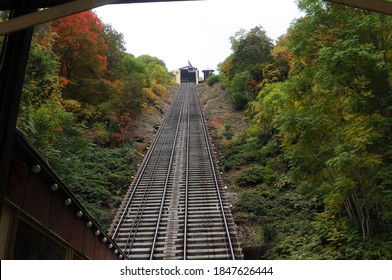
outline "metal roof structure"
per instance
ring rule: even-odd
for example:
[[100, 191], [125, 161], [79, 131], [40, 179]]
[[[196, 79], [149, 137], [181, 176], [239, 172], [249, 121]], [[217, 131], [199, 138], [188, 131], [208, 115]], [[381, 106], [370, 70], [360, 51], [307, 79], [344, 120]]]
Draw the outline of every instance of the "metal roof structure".
[[76, 0], [72, 1], [68, 0], [19, 0], [2, 0], [0, 3], [0, 10], [16, 10], [22, 7], [29, 8], [29, 12], [17, 17], [13, 17], [8, 21], [0, 23], [0, 35], [4, 35], [28, 28], [37, 25], [70, 15], [106, 5], [111, 4], [127, 4], [138, 3], [163, 2], [194, 1], [192, 0]]
[[392, 0], [326, 0], [328, 1], [353, 7], [377, 12], [392, 15]]
[[[379, 12], [384, 13], [392, 14], [392, 0], [326, 0], [328, 1], [346, 5], [358, 8], [366, 9]], [[37, 8], [45, 8], [63, 4], [71, 2], [78, 2], [75, 0], [31, 0], [29, 1], [24, 1], [33, 5]], [[108, 4], [119, 4], [136, 3], [159, 2], [188, 1], [186, 0], [114, 0], [105, 2], [113, 2], [111, 3], [105, 3]], [[16, 8], [23, 1], [8, 0], [1, 0], [0, 5], [0, 10], [11, 10]], [[103, 1], [94, 0], [88, 1], [83, 1], [84, 3], [96, 5], [94, 4], [103, 5], [98, 3]]]
[[[22, 2], [30, 3], [37, 8], [46, 8], [55, 6], [71, 2], [83, 2], [87, 5], [95, 4], [100, 5], [100, 2], [104, 2], [101, 0], [86, 0], [82, 1], [78, 0], [27, 0], [23, 1], [19, 0], [1, 0], [0, 5], [0, 9], [8, 10], [16, 8]], [[167, 2], [186, 1], [190, 0], [113, 0], [105, 2], [113, 2], [105, 4], [123, 4], [136, 3], [159, 2]]]

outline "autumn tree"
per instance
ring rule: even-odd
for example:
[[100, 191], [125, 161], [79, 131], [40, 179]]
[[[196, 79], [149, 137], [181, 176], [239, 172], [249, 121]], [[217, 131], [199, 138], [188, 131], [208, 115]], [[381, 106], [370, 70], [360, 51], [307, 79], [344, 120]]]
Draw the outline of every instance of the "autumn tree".
[[60, 58], [60, 78], [63, 85], [64, 85], [63, 96], [67, 99], [75, 100], [81, 103], [83, 109], [82, 114], [86, 118], [93, 118], [97, 116], [97, 112], [94, 107], [108, 100], [113, 93], [113, 89], [110, 83], [104, 79], [105, 73], [107, 69], [107, 52], [108, 48], [103, 35], [104, 25], [94, 12], [90, 11], [80, 13], [51, 22], [52, 30], [57, 34], [53, 50]]
[[140, 115], [143, 106], [155, 106], [155, 98], [164, 96], [167, 92], [166, 88], [161, 84], [168, 81], [167, 69], [163, 61], [155, 57], [145, 56], [138, 58], [125, 52], [123, 35], [115, 30], [109, 25], [104, 26], [94, 13], [90, 11], [55, 21], [49, 24], [36, 26], [31, 46], [24, 84], [17, 126], [21, 128], [59, 176], [75, 194], [92, 215], [105, 226], [109, 226], [123, 194], [130, 181], [132, 171], [131, 164], [137, 155], [133, 146], [129, 143], [134, 119]]
[[52, 22], [52, 30], [57, 33], [57, 38], [54, 46], [54, 50], [60, 57], [61, 66], [60, 69], [60, 75], [64, 78], [69, 81], [75, 78], [94, 78], [101, 77], [106, 69], [107, 59], [105, 55], [107, 48], [105, 41], [102, 35], [103, 29], [103, 25], [101, 21], [93, 11], [87, 11], [81, 13], [63, 18]]
[[292, 56], [288, 49], [289, 35], [286, 34], [279, 37], [276, 42], [271, 51], [271, 54], [273, 59], [271, 63], [265, 65], [263, 69], [263, 77], [259, 84], [260, 89], [261, 88], [269, 84], [278, 82], [286, 80], [288, 77], [290, 68], [289, 64]]

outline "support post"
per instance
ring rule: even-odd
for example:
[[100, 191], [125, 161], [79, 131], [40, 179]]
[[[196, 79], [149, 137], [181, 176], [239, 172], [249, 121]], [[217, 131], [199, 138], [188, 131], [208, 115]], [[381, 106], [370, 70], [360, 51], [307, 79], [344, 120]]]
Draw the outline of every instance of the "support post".
[[[0, 217], [2, 209], [3, 202], [8, 182], [10, 167], [15, 136], [15, 130], [24, 79], [33, 31], [33, 27], [5, 36], [0, 58], [0, 201], [1, 205], [0, 210]], [[18, 0], [18, 4], [16, 9], [11, 11], [10, 18], [12, 18], [27, 14], [36, 10], [33, 5], [34, 1], [28, 0]]]

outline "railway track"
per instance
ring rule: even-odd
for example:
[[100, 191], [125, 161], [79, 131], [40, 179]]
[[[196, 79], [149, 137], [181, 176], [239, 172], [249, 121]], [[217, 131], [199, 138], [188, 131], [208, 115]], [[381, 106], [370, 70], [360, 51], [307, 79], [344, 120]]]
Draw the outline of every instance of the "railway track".
[[225, 199], [224, 190], [219, 177], [203, 116], [195, 83], [183, 83], [161, 125], [154, 140], [145, 157], [134, 180], [127, 193], [110, 229], [113, 238], [130, 259], [242, 259], [242, 253], [237, 239], [235, 227], [228, 204]]

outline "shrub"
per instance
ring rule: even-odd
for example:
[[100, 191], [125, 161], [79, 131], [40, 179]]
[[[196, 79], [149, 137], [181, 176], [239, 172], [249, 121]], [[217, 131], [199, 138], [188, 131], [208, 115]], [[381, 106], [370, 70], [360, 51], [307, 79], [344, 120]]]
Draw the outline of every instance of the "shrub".
[[213, 75], [209, 77], [206, 82], [207, 82], [208, 86], [210, 86], [210, 87], [220, 82], [220, 76], [218, 75]]
[[262, 183], [270, 183], [274, 180], [274, 175], [270, 169], [266, 167], [257, 165], [255, 165], [248, 168], [243, 171], [237, 176], [235, 180], [238, 186], [243, 187], [252, 187]]

